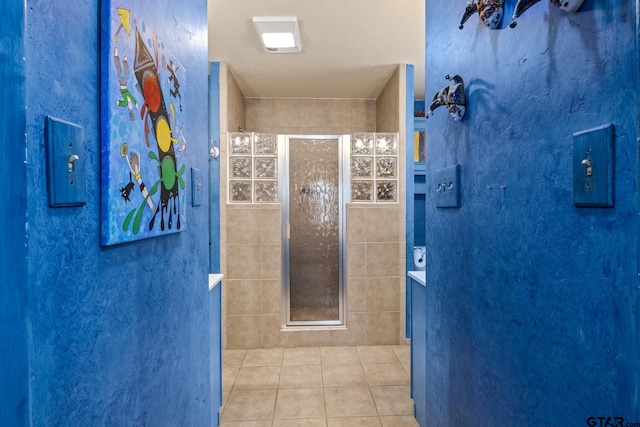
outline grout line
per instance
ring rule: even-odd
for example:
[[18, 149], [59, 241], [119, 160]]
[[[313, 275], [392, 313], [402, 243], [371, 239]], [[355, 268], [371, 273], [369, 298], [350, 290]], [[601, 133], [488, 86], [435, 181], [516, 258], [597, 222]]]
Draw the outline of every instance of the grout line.
[[277, 408], [278, 398], [280, 387], [280, 383], [282, 371], [282, 368], [284, 360], [284, 349], [282, 349], [282, 357], [280, 363], [280, 368], [278, 376], [278, 381], [277, 383], [275, 393], [276, 391], [274, 402], [273, 412], [271, 420], [271, 425], [272, 427], [275, 422], [276, 408]]
[[322, 389], [322, 394], [324, 402], [325, 422], [325, 426], [328, 426], [328, 419], [329, 415], [327, 407], [326, 395], [324, 378], [324, 374], [322, 360], [322, 356], [321, 352], [320, 347], [318, 347], [318, 351], [320, 358], [320, 370]]
[[356, 347], [356, 352], [357, 352], [363, 374], [365, 376], [365, 380], [367, 384], [367, 388], [369, 392], [369, 395], [373, 404], [380, 425], [383, 425], [382, 424], [376, 403], [371, 390], [371, 386], [369, 382], [369, 380], [364, 369], [364, 364], [361, 359]]

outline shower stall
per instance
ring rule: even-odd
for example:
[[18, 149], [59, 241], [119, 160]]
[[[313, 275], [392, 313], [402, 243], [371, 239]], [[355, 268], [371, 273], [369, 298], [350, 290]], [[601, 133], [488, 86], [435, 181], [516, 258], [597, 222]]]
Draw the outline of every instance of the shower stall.
[[400, 199], [401, 168], [398, 133], [358, 132], [352, 134], [312, 135], [235, 132], [228, 134], [227, 156], [227, 184], [225, 214], [225, 337], [228, 348], [261, 348], [290, 347], [315, 343], [319, 345], [362, 344], [396, 344], [405, 331], [400, 331], [402, 288], [402, 260], [397, 254], [405, 252], [404, 229], [398, 219], [404, 215]]
[[279, 187], [280, 201], [282, 205], [282, 234], [283, 240], [282, 285], [283, 327], [340, 326], [345, 324], [344, 259], [344, 207], [347, 200], [342, 188], [349, 188], [348, 173], [344, 174], [345, 160], [349, 158], [342, 153], [348, 149], [349, 136], [283, 136], [279, 136], [281, 178]]

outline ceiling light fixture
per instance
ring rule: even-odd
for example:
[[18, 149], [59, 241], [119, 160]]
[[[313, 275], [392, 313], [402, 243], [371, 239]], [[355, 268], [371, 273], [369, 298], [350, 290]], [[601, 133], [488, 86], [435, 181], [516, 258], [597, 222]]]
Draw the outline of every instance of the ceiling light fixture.
[[298, 22], [296, 17], [253, 17], [253, 22], [265, 52], [272, 53], [298, 53], [302, 51]]

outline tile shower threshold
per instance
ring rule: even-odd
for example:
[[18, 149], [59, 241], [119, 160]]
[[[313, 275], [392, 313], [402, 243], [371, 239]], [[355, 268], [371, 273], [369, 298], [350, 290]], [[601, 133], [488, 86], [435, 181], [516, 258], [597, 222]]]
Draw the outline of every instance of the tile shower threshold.
[[280, 332], [289, 332], [312, 331], [335, 330], [348, 330], [347, 326], [343, 324], [344, 325], [290, 325], [281, 327]]

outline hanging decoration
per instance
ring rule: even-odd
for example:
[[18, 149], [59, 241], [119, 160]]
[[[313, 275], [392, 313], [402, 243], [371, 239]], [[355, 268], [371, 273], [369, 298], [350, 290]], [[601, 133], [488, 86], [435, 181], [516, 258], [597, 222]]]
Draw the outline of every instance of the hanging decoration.
[[496, 29], [500, 27], [504, 13], [504, 0], [469, 0], [464, 14], [458, 27], [463, 30], [464, 24], [469, 18], [476, 13], [478, 13], [482, 22], [491, 29]]
[[[517, 19], [527, 10], [541, 0], [519, 0], [516, 4], [511, 24], [510, 25], [511, 28], [515, 28], [517, 25]], [[550, 2], [562, 10], [568, 12], [576, 12], [583, 4], [584, 0], [550, 0]]]
[[456, 74], [452, 76], [448, 74], [445, 78], [453, 82], [450, 85], [442, 89], [435, 94], [428, 110], [425, 114], [425, 117], [428, 118], [433, 114], [434, 110], [442, 106], [446, 106], [452, 119], [455, 121], [461, 121], [465, 115], [467, 102], [464, 82], [461, 76]]

